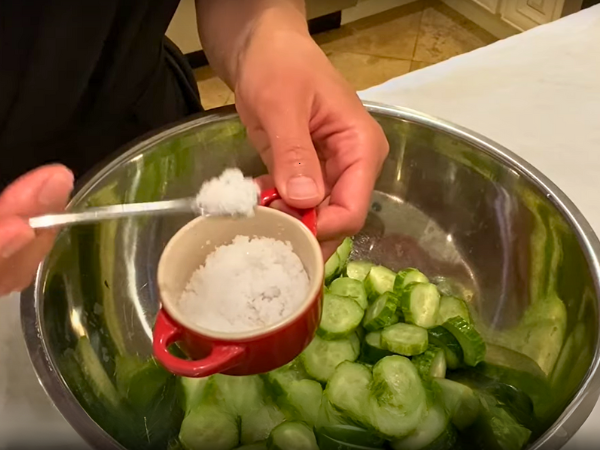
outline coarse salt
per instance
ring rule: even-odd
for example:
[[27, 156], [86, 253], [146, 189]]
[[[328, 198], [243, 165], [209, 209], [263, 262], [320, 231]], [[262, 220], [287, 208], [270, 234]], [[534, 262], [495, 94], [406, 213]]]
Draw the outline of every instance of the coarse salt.
[[254, 208], [258, 205], [259, 188], [252, 178], [244, 177], [243, 173], [238, 169], [234, 168], [228, 168], [220, 176], [209, 180], [203, 184], [199, 192], [196, 197], [196, 203], [199, 208], [203, 208], [206, 213], [218, 215], [235, 215], [252, 216], [254, 213]]
[[264, 237], [237, 236], [230, 244], [218, 247], [207, 258], [204, 264], [193, 274], [180, 299], [179, 305], [181, 312], [192, 320], [196, 325], [209, 330], [228, 333], [252, 331], [278, 323], [295, 312], [305, 300], [309, 287], [309, 278], [300, 259], [294, 252], [290, 243]]

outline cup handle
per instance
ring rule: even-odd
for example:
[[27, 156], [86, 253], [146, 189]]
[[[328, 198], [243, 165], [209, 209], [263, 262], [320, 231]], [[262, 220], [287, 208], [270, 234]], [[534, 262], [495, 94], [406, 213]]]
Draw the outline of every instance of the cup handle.
[[158, 314], [154, 330], [153, 343], [153, 350], [156, 358], [167, 370], [176, 375], [185, 377], [196, 378], [204, 377], [223, 372], [233, 367], [238, 364], [243, 353], [243, 348], [233, 345], [223, 345], [217, 344], [212, 347], [211, 352], [207, 357], [200, 360], [190, 361], [179, 358], [171, 354], [168, 350], [169, 346], [180, 340], [183, 336], [182, 329], [169, 317], [165, 311], [161, 309]]
[[[317, 236], [317, 220], [316, 209], [312, 209], [304, 210], [297, 210], [301, 215], [301, 222], [310, 230], [313, 235]], [[268, 189], [261, 192], [260, 205], [263, 206], [268, 207], [273, 201], [281, 199], [281, 197], [276, 189], [272, 188], [273, 189]]]

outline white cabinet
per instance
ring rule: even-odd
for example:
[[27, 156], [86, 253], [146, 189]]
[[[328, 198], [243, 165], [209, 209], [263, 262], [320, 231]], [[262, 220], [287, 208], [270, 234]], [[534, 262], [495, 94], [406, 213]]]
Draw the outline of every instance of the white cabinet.
[[502, 0], [502, 18], [510, 24], [521, 30], [526, 30], [542, 24], [548, 23], [558, 19], [562, 16], [563, 8], [565, 5], [565, 0]]
[[500, 0], [474, 0], [475, 2], [490, 12], [494, 14], [498, 13], [499, 11], [500, 4]]
[[440, 0], [449, 6], [501, 39], [521, 31], [525, 31], [534, 27], [552, 22], [572, 13], [581, 10], [583, 0]]

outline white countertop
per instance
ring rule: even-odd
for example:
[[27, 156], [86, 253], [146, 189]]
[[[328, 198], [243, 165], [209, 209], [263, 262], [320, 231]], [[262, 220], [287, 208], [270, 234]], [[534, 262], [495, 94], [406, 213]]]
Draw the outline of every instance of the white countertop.
[[[361, 98], [411, 108], [461, 125], [487, 137], [515, 152], [539, 169], [561, 188], [579, 208], [600, 235], [600, 192], [589, 187], [600, 175], [600, 5], [550, 24], [450, 60], [395, 79], [360, 93]], [[21, 333], [17, 297], [0, 300], [0, 449], [55, 444], [63, 448], [82, 448], [83, 443], [47, 399], [31, 368]], [[600, 441], [600, 412], [598, 405], [586, 423], [566, 447], [570, 450], [592, 448], [591, 443]]]

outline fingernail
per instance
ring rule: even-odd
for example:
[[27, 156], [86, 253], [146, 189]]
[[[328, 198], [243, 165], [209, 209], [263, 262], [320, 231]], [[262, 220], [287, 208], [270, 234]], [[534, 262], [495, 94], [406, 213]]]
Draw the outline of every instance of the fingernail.
[[62, 205], [73, 189], [74, 178], [72, 172], [61, 172], [63, 173], [53, 175], [42, 186], [38, 199], [39, 203], [44, 206], [62, 206]]
[[8, 243], [0, 250], [0, 254], [2, 258], [7, 259], [11, 257], [20, 251], [28, 245], [31, 239], [24, 237], [20, 237], [16, 238]]
[[291, 199], [298, 200], [305, 200], [314, 198], [318, 196], [318, 189], [316, 184], [314, 180], [306, 176], [296, 176], [288, 180], [287, 187], [287, 194]]

